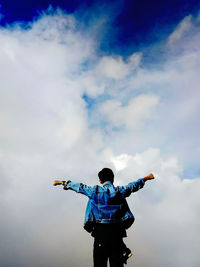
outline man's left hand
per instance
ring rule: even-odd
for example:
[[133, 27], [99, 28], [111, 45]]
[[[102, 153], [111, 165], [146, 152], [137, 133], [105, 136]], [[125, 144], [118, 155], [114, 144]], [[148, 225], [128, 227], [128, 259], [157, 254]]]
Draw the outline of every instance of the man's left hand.
[[145, 181], [155, 179], [154, 175], [151, 173], [142, 179]]

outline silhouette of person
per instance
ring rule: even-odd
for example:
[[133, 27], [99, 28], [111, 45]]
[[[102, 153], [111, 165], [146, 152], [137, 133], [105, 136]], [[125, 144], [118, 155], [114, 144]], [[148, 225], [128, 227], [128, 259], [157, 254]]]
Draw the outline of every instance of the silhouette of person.
[[90, 233], [94, 238], [93, 255], [94, 267], [107, 267], [107, 263], [109, 259], [110, 267], [123, 267], [126, 263], [128, 258], [132, 256], [131, 250], [127, 248], [122, 238], [127, 237], [126, 230], [132, 225], [135, 219], [127, 203], [126, 198], [143, 187], [146, 181], [154, 179], [153, 173], [134, 182], [130, 182], [127, 186], [113, 186], [114, 179], [114, 175], [112, 170], [108, 168], [104, 168], [98, 173], [99, 181], [102, 186], [96, 185], [91, 187], [81, 183], [75, 183], [69, 180], [67, 181], [61, 181], [55, 180], [53, 185], [64, 185], [63, 190], [71, 190], [85, 195], [89, 198], [85, 214], [84, 229]]

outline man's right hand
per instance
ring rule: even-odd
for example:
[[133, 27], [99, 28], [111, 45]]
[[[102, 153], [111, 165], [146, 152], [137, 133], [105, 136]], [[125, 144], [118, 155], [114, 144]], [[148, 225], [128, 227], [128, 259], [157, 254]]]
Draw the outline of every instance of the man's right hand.
[[56, 180], [55, 180], [53, 185], [55, 186], [58, 185], [62, 185], [64, 183], [62, 181]]
[[155, 179], [153, 174], [151, 173], [142, 179], [145, 181]]

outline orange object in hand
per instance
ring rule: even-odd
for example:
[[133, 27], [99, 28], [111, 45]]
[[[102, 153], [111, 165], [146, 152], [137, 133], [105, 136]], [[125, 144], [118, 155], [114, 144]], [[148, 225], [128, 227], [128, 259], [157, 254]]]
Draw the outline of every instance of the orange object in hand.
[[154, 175], [152, 173], [147, 176], [149, 179], [154, 179]]
[[62, 185], [64, 183], [62, 181], [56, 180], [55, 180], [53, 185], [55, 186], [58, 185]]
[[154, 175], [152, 173], [143, 178], [144, 181], [150, 180], [154, 179]]

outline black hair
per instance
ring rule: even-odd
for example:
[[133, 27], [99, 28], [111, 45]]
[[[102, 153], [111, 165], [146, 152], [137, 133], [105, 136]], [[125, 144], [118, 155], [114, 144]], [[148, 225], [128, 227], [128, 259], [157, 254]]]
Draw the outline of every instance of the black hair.
[[98, 176], [101, 182], [103, 183], [107, 181], [109, 181], [113, 183], [114, 179], [114, 174], [112, 170], [108, 168], [103, 168], [98, 174]]

